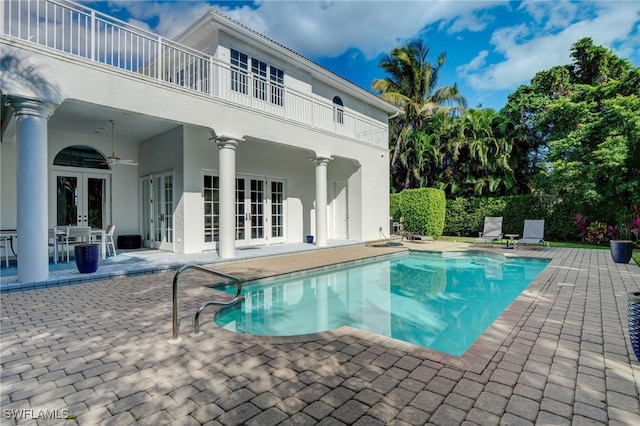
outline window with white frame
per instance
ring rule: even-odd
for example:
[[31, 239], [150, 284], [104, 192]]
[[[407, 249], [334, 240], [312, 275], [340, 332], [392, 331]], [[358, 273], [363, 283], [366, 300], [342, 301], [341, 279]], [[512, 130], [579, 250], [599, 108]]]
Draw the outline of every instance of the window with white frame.
[[335, 122], [340, 124], [344, 124], [344, 108], [343, 103], [340, 97], [338, 96], [334, 96], [333, 100], [334, 110], [334, 120]]
[[248, 93], [247, 81], [248, 77], [248, 55], [231, 48], [231, 90], [244, 94]]
[[[256, 58], [251, 58], [246, 54], [240, 52], [231, 48], [231, 89], [242, 94], [248, 94], [248, 79], [253, 79], [252, 90], [252, 96], [257, 99], [265, 101], [280, 106], [284, 106], [284, 71]], [[249, 68], [249, 58], [251, 64], [250, 70]]]
[[276, 105], [283, 106], [284, 104], [284, 71], [272, 66], [270, 68], [271, 94], [271, 103]]
[[253, 94], [254, 98], [262, 100], [266, 100], [267, 96], [267, 64], [254, 58], [251, 59], [252, 65], [251, 69], [253, 78], [253, 87], [254, 89]]

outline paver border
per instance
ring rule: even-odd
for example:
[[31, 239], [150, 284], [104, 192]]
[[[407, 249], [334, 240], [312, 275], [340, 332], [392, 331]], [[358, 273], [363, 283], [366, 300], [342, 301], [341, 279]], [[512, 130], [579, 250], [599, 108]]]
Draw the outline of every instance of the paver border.
[[[264, 336], [236, 333], [216, 325], [214, 321], [210, 321], [215, 330], [216, 336], [235, 343], [270, 344], [304, 343], [332, 339], [347, 336], [362, 338], [372, 342], [432, 360], [456, 368], [478, 374], [482, 374], [517, 324], [536, 301], [540, 294], [548, 288], [554, 275], [552, 269], [562, 263], [558, 257], [530, 256], [507, 253], [498, 253], [475, 249], [466, 249], [454, 251], [421, 250], [405, 247], [395, 252], [343, 262], [247, 280], [243, 283], [257, 284], [325, 271], [333, 268], [354, 266], [379, 260], [403, 256], [407, 251], [437, 253], [443, 256], [450, 256], [454, 253], [478, 253], [500, 257], [550, 260], [548, 264], [540, 273], [489, 326], [467, 350], [462, 356], [456, 356], [368, 331], [349, 326], [344, 326], [327, 331], [291, 336]], [[229, 309], [233, 309], [233, 306], [214, 306], [209, 312], [213, 314], [213, 318]], [[206, 339], [206, 331], [200, 325], [200, 336], [188, 336], [194, 339]]]

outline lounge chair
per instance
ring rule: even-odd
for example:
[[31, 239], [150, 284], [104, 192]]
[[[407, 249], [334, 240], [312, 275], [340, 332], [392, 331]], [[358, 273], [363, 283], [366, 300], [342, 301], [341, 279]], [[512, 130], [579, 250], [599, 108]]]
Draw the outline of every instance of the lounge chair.
[[544, 220], [525, 220], [523, 232], [523, 238], [516, 241], [516, 246], [521, 245], [525, 245], [529, 244], [534, 245], [538, 245], [542, 246], [544, 243]]
[[435, 243], [435, 241], [433, 237], [416, 233], [409, 233], [407, 237], [408, 241], [414, 242], [418, 242], [423, 243], [428, 242]]
[[484, 227], [483, 231], [479, 233], [479, 237], [473, 242], [478, 243], [492, 243], [496, 241], [501, 241], [503, 237], [502, 228], [503, 217], [485, 217]]

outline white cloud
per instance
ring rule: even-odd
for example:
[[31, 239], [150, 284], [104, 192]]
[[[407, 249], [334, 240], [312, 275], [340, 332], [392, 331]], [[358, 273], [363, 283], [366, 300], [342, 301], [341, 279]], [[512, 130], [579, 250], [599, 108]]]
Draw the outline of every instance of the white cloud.
[[[406, 41], [415, 37], [426, 27], [439, 24], [449, 35], [464, 30], [479, 31], [485, 28], [490, 17], [480, 11], [498, 5], [504, 5], [504, 1], [430, 1], [424, 0], [402, 1], [356, 1], [352, 0], [318, 1], [314, 0], [306, 1], [257, 1], [254, 8], [246, 5], [236, 6], [233, 2], [211, 0], [211, 4], [224, 14], [254, 30], [308, 57], [337, 57], [352, 48], [362, 51], [368, 61]], [[198, 1], [156, 2], [146, 1], [111, 2], [116, 8], [126, 8], [131, 15], [131, 22], [141, 23], [155, 19], [158, 23], [152, 30], [166, 37], [174, 37], [207, 11], [210, 3]]]
[[[437, 20], [428, 4], [424, 2], [396, 2], [392, 3], [375, 1], [336, 1], [332, 2], [310, 1], [266, 1], [259, 4], [259, 8], [252, 12], [247, 11], [240, 21], [249, 25], [250, 20], [256, 20], [250, 14], [258, 15], [264, 26], [254, 29], [304, 55], [311, 57], [334, 57], [342, 54], [351, 48], [356, 48], [362, 51], [369, 60], [382, 52], [386, 52], [403, 40], [414, 37], [424, 26]], [[393, 9], [388, 8], [393, 3]]]
[[[443, 22], [442, 28], [446, 28], [448, 34], [455, 34], [464, 31], [480, 32], [484, 30], [493, 19], [491, 15], [487, 13], [482, 13], [482, 11], [471, 11], [462, 13], [459, 17], [453, 18], [449, 26], [447, 22]], [[486, 4], [482, 4], [483, 8], [488, 6]]]
[[[496, 30], [490, 42], [495, 46], [493, 54], [505, 58], [473, 74], [467, 74], [467, 83], [476, 90], [512, 90], [521, 84], [527, 84], [537, 71], [546, 70], [557, 65], [570, 64], [570, 47], [583, 37], [591, 37], [595, 44], [609, 48], [618, 43], [622, 49], [629, 51], [633, 49], [627, 42], [640, 20], [640, 3], [632, 2], [611, 2], [589, 3], [583, 7], [594, 7], [592, 18], [569, 23], [556, 31], [549, 31], [550, 27], [557, 25], [562, 21], [561, 16], [569, 16], [566, 5], [558, 4], [564, 2], [554, 2], [541, 5], [525, 5], [526, 10], [534, 14], [536, 25], [521, 24]], [[546, 17], [554, 21], [553, 25], [549, 25]], [[554, 4], [561, 10], [555, 10]], [[636, 43], [635, 50], [640, 47]], [[462, 72], [467, 68], [461, 67]]]
[[[116, 11], [119, 9], [125, 9], [132, 16], [127, 20], [131, 24], [146, 29], [167, 38], [172, 38], [181, 32], [206, 13], [209, 7], [208, 3], [200, 1], [186, 1], [164, 2], [149, 1], [145, 0], [135, 1], [126, 0], [128, 1], [113, 1], [109, 2], [112, 11]], [[149, 22], [157, 23], [152, 27], [149, 24]]]
[[[551, 1], [525, 0], [521, 3], [502, 0], [481, 0], [475, 1], [443, 0], [439, 1], [417, 0], [406, 1], [376, 0], [259, 0], [252, 4], [224, 0], [194, 1], [143, 1], [110, 2], [113, 9], [126, 9], [130, 15], [129, 20], [170, 39], [181, 32], [213, 6], [229, 17], [313, 60], [338, 57], [348, 52], [371, 64], [378, 56], [411, 39], [422, 36], [436, 51], [448, 51], [448, 63], [456, 66], [458, 82], [465, 91], [475, 91], [477, 96], [486, 97], [502, 91], [512, 91], [521, 84], [527, 84], [536, 72], [570, 62], [570, 46], [583, 37], [591, 37], [595, 43], [612, 49], [622, 57], [632, 58], [634, 63], [640, 63], [640, 1]], [[452, 85], [456, 78], [446, 69], [440, 78]], [[487, 29], [502, 25], [489, 36]]]
[[535, 22], [542, 25], [545, 30], [564, 28], [568, 26], [577, 18], [580, 13], [585, 14], [587, 9], [591, 9], [586, 1], [580, 4], [568, 1], [544, 2], [536, 0], [526, 0], [521, 4], [520, 9], [524, 10], [532, 16]]
[[482, 68], [486, 65], [486, 59], [490, 53], [486, 50], [482, 50], [484, 51], [479, 52], [477, 56], [470, 62], [464, 65], [457, 67], [456, 70], [459, 74], [463, 75], [467, 75]]

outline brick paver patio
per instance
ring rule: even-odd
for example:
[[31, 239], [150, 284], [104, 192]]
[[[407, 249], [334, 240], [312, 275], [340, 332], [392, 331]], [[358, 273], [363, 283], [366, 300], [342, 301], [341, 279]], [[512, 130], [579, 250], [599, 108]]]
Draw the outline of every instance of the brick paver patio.
[[[499, 425], [640, 424], [640, 365], [629, 346], [627, 326], [627, 292], [640, 290], [640, 268], [635, 264], [614, 264], [607, 250], [560, 249], [544, 248], [515, 253], [553, 258], [551, 263], [463, 357], [452, 357], [348, 327], [308, 336], [271, 338], [239, 335], [217, 328], [210, 320], [212, 311], [205, 311], [201, 337], [189, 337], [191, 316], [208, 295], [197, 280], [186, 279], [180, 293], [181, 343], [170, 344], [172, 271], [2, 294], [1, 379], [2, 424], [159, 425], [425, 425]], [[352, 260], [391, 250], [352, 246], [320, 253], [309, 253], [220, 265], [220, 270], [247, 278], [326, 264], [343, 258]], [[40, 418], [17, 420], [16, 416]], [[68, 419], [44, 419], [48, 416]]]

